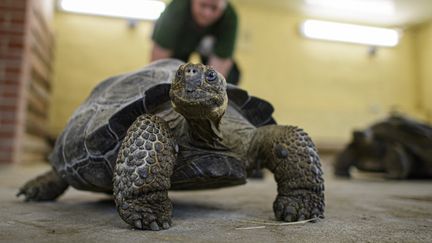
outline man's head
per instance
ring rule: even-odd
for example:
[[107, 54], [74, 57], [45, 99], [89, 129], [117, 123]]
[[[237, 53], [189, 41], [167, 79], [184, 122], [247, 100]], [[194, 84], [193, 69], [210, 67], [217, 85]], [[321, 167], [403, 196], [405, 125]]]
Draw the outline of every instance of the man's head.
[[218, 73], [210, 67], [200, 64], [187, 63], [180, 66], [177, 71], [171, 86], [170, 95], [174, 109], [186, 118], [195, 119], [210, 119], [217, 123], [225, 112], [228, 101], [226, 90], [226, 82], [223, 76]]
[[191, 0], [191, 9], [192, 15], [196, 23], [201, 27], [205, 27], [209, 26], [217, 21], [222, 15], [225, 9], [227, 4], [227, 0]]

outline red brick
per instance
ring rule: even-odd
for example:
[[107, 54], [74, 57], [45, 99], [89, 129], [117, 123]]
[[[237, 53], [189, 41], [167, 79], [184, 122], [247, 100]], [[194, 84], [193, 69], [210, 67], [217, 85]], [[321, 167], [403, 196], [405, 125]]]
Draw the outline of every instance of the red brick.
[[4, 164], [5, 163], [11, 163], [12, 161], [13, 155], [13, 151], [1, 151], [0, 154], [0, 163]]
[[11, 35], [9, 36], [8, 36], [4, 39], [7, 39], [7, 42], [10, 43], [14, 43], [23, 44], [24, 42], [24, 36], [15, 36]]
[[7, 125], [13, 125], [11, 124], [15, 125], [17, 121], [12, 119], [10, 120], [0, 120], [0, 126]]
[[1, 23], [0, 26], [2, 26], [7, 30], [11, 30], [24, 29], [25, 25], [23, 24], [15, 23], [7, 22], [3, 22], [5, 23]]
[[[19, 100], [17, 96], [13, 97], [6, 97], [2, 95], [1, 97], [0, 95], [0, 111], [1, 109], [2, 111], [1, 106], [7, 107], [11, 107], [16, 106]], [[3, 91], [2, 92], [3, 94]]]
[[14, 104], [18, 102], [19, 91], [17, 87], [15, 87], [9, 88], [2, 85], [3, 86], [0, 86], [2, 88], [0, 91], [0, 105], [9, 105]]
[[0, 131], [0, 137], [1, 139], [8, 138], [13, 138], [15, 135], [16, 134], [12, 131]]
[[8, 45], [9, 48], [23, 48], [24, 46], [22, 42], [14, 42], [10, 41]]
[[[1, 146], [0, 144], [0, 159], [1, 157], [5, 157], [5, 154], [9, 154], [14, 151], [13, 150], [10, 146], [11, 145], [7, 146]], [[13, 142], [12, 138], [10, 142], [12, 145], [12, 140]], [[3, 153], [3, 156], [1, 156], [2, 155]]]
[[7, 47], [7, 46], [9, 42], [9, 37], [7, 36], [5, 37], [0, 38], [0, 47]]
[[0, 164], [9, 164], [13, 163], [12, 160], [13, 162], [12, 156], [11, 158], [5, 159], [0, 158]]
[[14, 111], [10, 112], [1, 112], [1, 115], [0, 120], [6, 120], [15, 119], [16, 117], [16, 112]]
[[25, 1], [23, 4], [22, 2], [18, 0], [14, 1], [3, 0], [1, 1], [0, 2], [0, 13], [4, 11], [15, 10], [24, 10], [26, 7]]
[[7, 125], [2, 125], [0, 128], [0, 132], [11, 132], [15, 131], [16, 127], [16, 125], [14, 124], [9, 124]]
[[12, 138], [0, 137], [0, 147], [7, 148], [11, 148], [14, 140], [16, 139]]
[[1, 158], [0, 156], [0, 164], [8, 164], [12, 163], [12, 156], [9, 157], [11, 158]]
[[17, 115], [16, 111], [12, 111], [6, 112], [7, 111], [2, 111], [0, 112], [1, 116], [0, 121], [6, 121], [4, 122], [8, 121], [15, 120], [17, 119]]
[[26, 16], [26, 12], [21, 10], [10, 10], [6, 11], [3, 11], [0, 15], [0, 23], [15, 23], [13, 22], [20, 23], [24, 23], [24, 21]]
[[20, 87], [19, 86], [18, 80], [8, 80], [4, 79], [6, 80], [0, 80], [0, 86], [1, 90], [0, 91], [11, 90], [16, 90]]
[[0, 24], [0, 30], [7, 31], [13, 34], [14, 33], [21, 33], [21, 35], [24, 35], [25, 30], [25, 26], [22, 24], [4, 23], [2, 24]]
[[[7, 46], [4, 46], [1, 50], [0, 48], [0, 53], [3, 54], [13, 55], [20, 56], [22, 57], [23, 53], [23, 48], [12, 48], [8, 46], [8, 44], [5, 45]], [[0, 47], [1, 48], [1, 45]]]
[[13, 19], [9, 22], [13, 24], [24, 25], [25, 24], [25, 20], [23, 19]]
[[1, 13], [0, 11], [0, 24], [7, 23], [10, 21], [10, 17], [9, 17], [8, 13]]
[[10, 145], [0, 145], [0, 151], [5, 152], [3, 151], [8, 152], [8, 151], [11, 152], [13, 151], [13, 146], [9, 144]]
[[11, 91], [6, 91], [2, 90], [0, 93], [0, 97], [2, 97], [6, 99], [17, 98], [18, 96], [18, 92], [10, 90]]
[[20, 80], [20, 75], [16, 73], [9, 72], [5, 72], [3, 78], [5, 80]]
[[18, 108], [16, 103], [14, 104], [3, 104], [4, 100], [2, 99], [0, 102], [1, 102], [0, 105], [0, 112], [7, 111], [14, 111], [18, 109], [16, 108]]
[[9, 13], [9, 14], [10, 17], [9, 22], [13, 24], [24, 25], [25, 23], [25, 13], [23, 12], [20, 12], [16, 13]]
[[2, 0], [0, 5], [9, 6], [14, 5], [25, 6], [25, 5], [27, 1], [28, 0]]
[[22, 49], [8, 48], [0, 48], [0, 60], [4, 60], [15, 61], [19, 60], [23, 58], [23, 51]]
[[0, 84], [3, 85], [13, 85], [18, 86], [19, 84], [19, 79], [0, 79]]
[[15, 90], [19, 88], [19, 85], [18, 80], [17, 80], [4, 79], [0, 80], [0, 86], [1, 90], [0, 91], [5, 90]]
[[0, 24], [0, 32], [7, 32], [13, 34], [23, 34], [24, 32], [24, 26], [23, 24], [19, 24], [3, 23], [4, 24]]
[[[14, 139], [10, 138], [6, 138], [8, 139], [2, 139], [2, 144], [0, 144], [0, 151], [3, 152], [12, 152], [13, 150], [13, 146], [12, 146]], [[1, 136], [0, 138], [1, 140]]]
[[3, 49], [5, 50], [0, 49], [0, 60], [6, 60], [4, 59], [11, 60], [21, 60], [23, 53], [22, 55], [22, 50], [14, 49]]
[[11, 159], [11, 158], [13, 154], [13, 149], [2, 149], [0, 146], [0, 164], [3, 160], [3, 163], [6, 159], [6, 161], [10, 159]]
[[9, 90], [1, 90], [0, 93], [0, 98], [7, 99], [17, 99], [19, 95], [19, 93], [17, 89], [13, 90], [11, 89], [7, 89]]
[[23, 31], [9, 30], [5, 28], [2, 28], [0, 24], [0, 36], [23, 36]]
[[12, 157], [10, 158], [5, 159], [1, 158], [0, 159], [0, 164], [9, 164], [13, 163], [13, 158]]
[[9, 161], [9, 163], [12, 158], [13, 154], [14, 151], [12, 150], [6, 149], [8, 150], [4, 149], [6, 150], [0, 150], [0, 163], [5, 163]]
[[4, 118], [2, 112], [1, 115], [2, 117], [0, 119], [0, 126], [14, 124], [18, 123], [17, 122], [16, 118], [10, 119], [9, 119], [5, 117]]
[[[14, 135], [13, 129], [10, 131], [1, 131], [0, 129], [0, 141], [5, 141], [6, 144], [12, 143], [10, 142], [14, 140], [15, 140]], [[12, 146], [9, 145], [1, 145], [0, 148], [3, 148], [3, 151], [12, 150]], [[2, 133], [8, 133], [4, 136], [2, 136]]]
[[9, 74], [20, 74], [20, 68], [18, 67], [6, 67], [5, 71], [6, 75]]
[[19, 60], [16, 58], [4, 58], [0, 57], [0, 68], [1, 66], [8, 67], [20, 67], [21, 65], [21, 60]]

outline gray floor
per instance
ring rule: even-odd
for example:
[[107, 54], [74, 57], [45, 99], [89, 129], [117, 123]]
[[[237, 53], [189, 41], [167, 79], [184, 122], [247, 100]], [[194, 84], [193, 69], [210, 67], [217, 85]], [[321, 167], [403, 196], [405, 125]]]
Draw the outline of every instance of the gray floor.
[[[269, 174], [264, 181], [250, 181], [246, 186], [211, 191], [189, 192], [176, 192], [170, 194], [174, 204], [173, 220], [174, 224], [170, 230], [155, 232], [133, 230], [117, 216], [112, 200], [107, 196], [69, 189], [56, 203], [25, 203], [14, 196], [19, 186], [26, 180], [47, 169], [46, 165], [24, 166], [0, 166], [0, 242], [163, 242], [167, 241], [206, 242], [424, 242], [432, 242], [432, 181], [387, 181], [374, 177], [368, 177], [363, 174], [356, 174], [357, 180], [337, 180], [332, 177], [327, 165], [330, 158], [324, 158], [326, 177], [326, 218], [316, 223], [309, 223], [297, 225], [271, 225], [279, 222], [274, 221], [271, 206], [275, 196], [275, 184]], [[251, 227], [254, 229], [238, 229]]]

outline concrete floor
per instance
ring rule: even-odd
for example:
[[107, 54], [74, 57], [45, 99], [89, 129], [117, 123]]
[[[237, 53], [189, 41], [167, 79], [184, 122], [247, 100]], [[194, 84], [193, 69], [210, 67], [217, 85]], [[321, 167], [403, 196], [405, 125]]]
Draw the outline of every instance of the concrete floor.
[[[57, 202], [41, 203], [25, 203], [15, 197], [18, 187], [27, 180], [48, 169], [48, 165], [20, 166], [0, 166], [0, 242], [171, 242], [329, 242], [432, 242], [432, 181], [388, 181], [358, 173], [356, 180], [339, 180], [332, 177], [328, 164], [331, 158], [324, 156], [323, 161], [326, 177], [326, 218], [316, 223], [280, 226], [267, 224], [279, 223], [273, 220], [272, 204], [276, 189], [272, 176], [268, 175], [264, 181], [250, 181], [247, 185], [219, 190], [194, 192], [174, 192], [170, 194], [174, 205], [173, 219], [174, 225], [168, 230], [156, 232], [133, 230], [118, 217], [113, 203], [109, 196], [78, 191], [70, 188]], [[245, 227], [260, 227], [253, 229], [237, 229]]]

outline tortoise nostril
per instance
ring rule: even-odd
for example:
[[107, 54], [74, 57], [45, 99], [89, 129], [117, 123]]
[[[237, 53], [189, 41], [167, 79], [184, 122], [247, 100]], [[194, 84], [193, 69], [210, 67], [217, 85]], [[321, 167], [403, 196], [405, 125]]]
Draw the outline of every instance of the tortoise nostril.
[[196, 74], [198, 71], [196, 68], [187, 68], [186, 71], [187, 74], [192, 75]]

